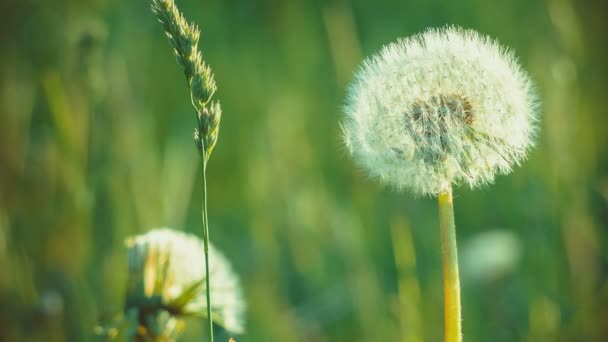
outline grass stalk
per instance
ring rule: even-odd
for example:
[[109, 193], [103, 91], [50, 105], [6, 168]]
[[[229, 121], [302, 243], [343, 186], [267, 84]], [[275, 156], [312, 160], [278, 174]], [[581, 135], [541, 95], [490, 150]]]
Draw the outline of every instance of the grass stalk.
[[205, 259], [206, 289], [207, 314], [208, 318], [208, 333], [209, 341], [213, 342], [213, 324], [210, 291], [210, 283], [209, 260], [209, 236], [207, 208], [207, 197], [206, 174], [206, 169], [207, 161], [204, 143], [201, 150], [202, 168], [203, 196], [202, 205], [202, 222], [203, 238]]
[[183, 15], [176, 6], [174, 0], [152, 0], [152, 10], [163, 27], [168, 38], [173, 47], [179, 65], [183, 67], [189, 90], [191, 103], [195, 111], [197, 121], [197, 125], [195, 129], [194, 140], [202, 159], [203, 194], [202, 205], [202, 224], [205, 261], [207, 316], [209, 341], [213, 342], [213, 323], [210, 293], [209, 250], [209, 235], [207, 205], [206, 167], [212, 150], [217, 140], [221, 115], [221, 109], [218, 101], [210, 101], [217, 88], [211, 69], [203, 60], [202, 54], [198, 48], [200, 32], [196, 24], [187, 22]]
[[444, 292], [444, 308], [445, 342], [462, 342], [461, 315], [460, 288], [457, 250], [455, 225], [453, 208], [452, 191], [451, 186], [447, 191], [440, 193], [438, 197], [442, 252], [443, 272], [444, 280], [443, 284]]

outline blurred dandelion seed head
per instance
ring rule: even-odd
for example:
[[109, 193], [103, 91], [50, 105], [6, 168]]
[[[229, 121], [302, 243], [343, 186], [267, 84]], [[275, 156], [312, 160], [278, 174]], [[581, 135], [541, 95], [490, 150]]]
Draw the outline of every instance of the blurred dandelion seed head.
[[370, 176], [401, 190], [408, 190], [421, 195], [433, 195], [446, 190], [452, 184], [466, 184], [473, 188], [493, 181], [496, 173], [506, 174], [522, 161], [533, 144], [538, 116], [538, 102], [532, 82], [519, 65], [514, 55], [491, 39], [476, 32], [455, 27], [430, 30], [392, 43], [364, 62], [350, 88], [342, 127], [345, 144], [356, 161]]
[[461, 270], [463, 282], [472, 284], [490, 282], [510, 274], [515, 271], [522, 256], [522, 241], [513, 230], [501, 229], [491, 229], [476, 234], [465, 240], [460, 251], [462, 255], [461, 262], [462, 267]]
[[[152, 303], [159, 302], [159, 307], [177, 317], [206, 317], [205, 278], [205, 258], [203, 242], [195, 236], [166, 228], [161, 228], [127, 239], [129, 280], [127, 299], [128, 305], [135, 307]], [[240, 281], [229, 262], [214, 246], [209, 245], [210, 284], [213, 318], [214, 322], [235, 333], [244, 332], [244, 317], [245, 308]]]

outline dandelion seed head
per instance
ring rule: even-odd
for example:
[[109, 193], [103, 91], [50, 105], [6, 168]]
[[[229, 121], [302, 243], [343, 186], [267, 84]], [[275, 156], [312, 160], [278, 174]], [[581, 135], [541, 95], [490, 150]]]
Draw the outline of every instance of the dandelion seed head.
[[[195, 236], [166, 228], [159, 228], [147, 233], [129, 238], [126, 242], [128, 250], [128, 262], [130, 289], [128, 296], [159, 297], [163, 305], [179, 316], [206, 316], [205, 256], [203, 242]], [[240, 281], [229, 262], [213, 245], [209, 245], [209, 265], [212, 312], [214, 322], [235, 333], [244, 332], [244, 317], [245, 308]], [[177, 299], [197, 284], [201, 284], [196, 289], [195, 295], [184, 304], [179, 307], [172, 308]]]
[[392, 43], [364, 62], [350, 88], [342, 128], [345, 144], [355, 160], [372, 177], [389, 184], [398, 189], [408, 190], [421, 195], [433, 195], [446, 190], [452, 184], [466, 184], [472, 188], [492, 182], [497, 173], [506, 174], [522, 162], [532, 145], [537, 128], [538, 104], [533, 85], [526, 73], [522, 70], [513, 54], [491, 39], [476, 32], [455, 27], [430, 30]]

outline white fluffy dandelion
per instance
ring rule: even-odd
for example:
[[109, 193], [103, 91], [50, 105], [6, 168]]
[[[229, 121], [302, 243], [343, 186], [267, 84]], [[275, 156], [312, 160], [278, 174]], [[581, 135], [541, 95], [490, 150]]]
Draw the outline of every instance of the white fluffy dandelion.
[[474, 31], [453, 27], [432, 30], [389, 44], [381, 52], [365, 61], [350, 89], [343, 129], [346, 144], [354, 158], [370, 175], [399, 189], [407, 189], [417, 194], [434, 195], [445, 191], [453, 184], [468, 184], [471, 188], [493, 181], [496, 173], [507, 174], [523, 160], [533, 143], [537, 118], [537, 101], [532, 83], [511, 52], [489, 38]]
[[348, 102], [345, 108], [346, 118], [342, 126], [346, 144], [354, 158], [370, 175], [399, 189], [406, 189], [420, 195], [434, 195], [438, 197], [443, 268], [445, 341], [450, 342], [462, 342], [459, 274], [452, 192], [452, 184], [468, 184], [471, 188], [494, 181], [495, 174], [509, 172], [524, 159], [533, 142], [538, 114], [537, 101], [532, 83], [518, 64], [513, 54], [489, 38], [472, 31], [454, 27], [433, 29], [386, 46], [380, 53], [367, 60], [360, 69], [350, 91]]
[[[162, 309], [177, 317], [195, 316], [207, 317], [205, 277], [205, 257], [202, 241], [195, 236], [166, 228], [161, 228], [127, 239], [129, 271], [129, 288], [127, 296], [127, 306], [146, 309]], [[210, 271], [210, 291], [213, 299], [212, 306], [213, 321], [234, 333], [240, 333], [244, 331], [243, 319], [245, 308], [240, 281], [229, 262], [214, 246], [209, 245]]]

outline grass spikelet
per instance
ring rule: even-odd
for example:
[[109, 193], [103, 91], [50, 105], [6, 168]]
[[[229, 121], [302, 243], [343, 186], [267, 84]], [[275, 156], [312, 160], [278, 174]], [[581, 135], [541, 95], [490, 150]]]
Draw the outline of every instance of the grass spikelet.
[[200, 36], [200, 30], [196, 24], [188, 22], [172, 0], [153, 0], [152, 7], [153, 12], [163, 28], [169, 41], [173, 47], [178, 64], [183, 68], [190, 94], [192, 104], [196, 113], [197, 125], [194, 136], [196, 146], [204, 155], [207, 162], [217, 141], [221, 116], [221, 107], [219, 101], [211, 100], [217, 88], [211, 68], [204, 62], [201, 51], [197, 48]]

